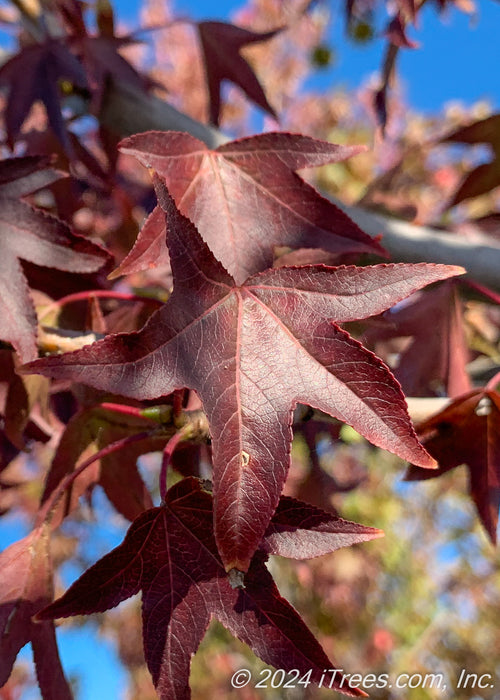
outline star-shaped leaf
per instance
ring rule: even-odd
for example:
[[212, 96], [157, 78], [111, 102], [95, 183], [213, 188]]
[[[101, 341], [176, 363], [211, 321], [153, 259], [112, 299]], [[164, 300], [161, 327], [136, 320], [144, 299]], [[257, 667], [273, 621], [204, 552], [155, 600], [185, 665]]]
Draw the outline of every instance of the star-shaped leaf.
[[469, 471], [469, 489], [482, 523], [494, 544], [497, 539], [497, 530], [500, 501], [500, 394], [492, 389], [480, 389], [460, 397], [439, 413], [433, 416], [418, 427], [418, 432], [426, 448], [438, 462], [440, 468], [431, 471], [412, 466], [408, 469], [405, 479], [411, 481], [423, 480], [439, 476], [462, 464], [466, 464]]
[[99, 114], [102, 104], [102, 100], [110, 79], [124, 82], [143, 90], [149, 84], [119, 52], [119, 49], [140, 42], [132, 36], [115, 37], [113, 13], [111, 5], [107, 2], [99, 2], [96, 7], [96, 20], [99, 31], [98, 35], [92, 36], [88, 33], [83, 16], [83, 6], [79, 3], [70, 3], [68, 7], [63, 6], [59, 8], [71, 32], [70, 43], [81, 59], [87, 75], [88, 84], [93, 95], [93, 112]]
[[[47, 475], [42, 503], [46, 500], [64, 477], [74, 469], [82, 454], [93, 444], [98, 451], [114, 442], [135, 434], [150, 431], [151, 435], [138, 442], [127, 445], [125, 449], [106, 455], [96, 464], [94, 469], [87, 469], [75, 480], [65, 502], [60, 503], [65, 515], [76, 506], [79, 497], [98, 481], [117, 511], [130, 520], [134, 518], [154, 504], [137, 468], [137, 460], [140, 455], [150, 452], [162, 450], [168, 438], [154, 433], [154, 423], [148, 419], [116, 413], [99, 406], [79, 411], [71, 418], [60, 440], [49, 471]], [[56, 517], [52, 514], [52, 527]], [[58, 509], [58, 517], [62, 516]]]
[[[402, 353], [394, 373], [406, 394], [410, 396], [448, 395], [453, 397], [466, 393], [472, 388], [466, 368], [470, 355], [465, 334], [462, 303], [456, 281], [450, 281], [415, 295], [412, 299], [386, 314], [387, 327], [375, 328], [366, 334], [368, 340], [382, 340], [397, 337], [411, 337], [412, 340], [407, 349]], [[432, 332], [429, 332], [429, 321], [432, 317]]]
[[[298, 614], [279, 593], [265, 565], [266, 555], [259, 551], [252, 561], [243, 588], [233, 588], [218, 554], [212, 527], [212, 497], [195, 478], [187, 478], [168, 491], [164, 505], [146, 512], [135, 520], [121, 545], [109, 553], [83, 574], [62, 597], [39, 614], [39, 620], [105, 611], [142, 590], [143, 636], [146, 661], [161, 700], [185, 700], [190, 697], [189, 676], [191, 657], [196, 651], [212, 618], [216, 618], [235, 636], [250, 646], [265, 662], [287, 671], [298, 669], [301, 676], [311, 670], [310, 681], [318, 684], [325, 670], [335, 668]], [[306, 504], [286, 498], [264, 541], [267, 551], [303, 558], [333, 551], [340, 547], [382, 536], [381, 531], [339, 519]], [[347, 680], [340, 671], [325, 673], [324, 685], [351, 696], [362, 696], [363, 692], [349, 688]]]
[[0, 555], [0, 687], [7, 682], [18, 653], [26, 643], [31, 642], [40, 689], [44, 700], [72, 700], [73, 696], [63, 673], [57, 649], [54, 627], [52, 622], [34, 623], [31, 618], [52, 600], [52, 572], [48, 549], [49, 527], [41, 526], [33, 531], [26, 537], [7, 548]]
[[5, 114], [5, 119], [8, 143], [12, 147], [34, 102], [40, 99], [45, 106], [49, 123], [55, 133], [64, 145], [66, 150], [71, 150], [61, 106], [61, 93], [59, 81], [66, 80], [81, 88], [85, 88], [86, 82], [83, 67], [62, 41], [55, 39], [48, 39], [43, 43], [25, 47], [0, 68], [0, 85], [9, 86], [9, 94]]
[[227, 23], [212, 21], [205, 21], [197, 24], [198, 31], [203, 55], [209, 93], [210, 105], [210, 121], [215, 125], [219, 125], [219, 118], [221, 102], [220, 89], [223, 80], [228, 80], [240, 87], [251, 100], [276, 119], [276, 113], [269, 104], [263, 90], [254, 73], [245, 59], [241, 56], [240, 51], [244, 46], [268, 40], [276, 35], [279, 30], [275, 30], [264, 33], [256, 33]]
[[[294, 248], [320, 248], [337, 254], [354, 252], [386, 255], [380, 245], [362, 232], [348, 216], [299, 177], [295, 170], [341, 161], [360, 152], [362, 147], [340, 146], [301, 135], [282, 133], [269, 133], [238, 140], [211, 150], [199, 140], [187, 134], [178, 132], [148, 132], [125, 139], [121, 144], [121, 151], [134, 156], [145, 166], [153, 169], [163, 179], [182, 213], [192, 220], [216, 257], [239, 284], [249, 276], [272, 265], [274, 246], [288, 246]], [[165, 227], [157, 209], [146, 222], [133, 249], [118, 271], [123, 274], [152, 266], [165, 246]]]
[[100, 246], [72, 232], [62, 221], [33, 208], [18, 198], [48, 185], [60, 178], [61, 174], [49, 168], [47, 159], [39, 157], [24, 157], [0, 162], [0, 242], [2, 253], [0, 257], [0, 339], [11, 342], [23, 361], [34, 359], [37, 355], [36, 336], [36, 316], [20, 260], [47, 267], [77, 273], [89, 273], [97, 271], [109, 261], [109, 255]]
[[424, 467], [435, 464], [418, 442], [408, 417], [403, 393], [385, 365], [335, 324], [379, 313], [417, 288], [435, 280], [462, 272], [462, 268], [426, 264], [328, 268], [323, 265], [273, 269], [251, 277], [239, 287], [214, 257], [192, 223], [179, 213], [165, 186], [156, 179], [157, 193], [168, 222], [168, 241], [175, 289], [165, 306], [155, 313], [140, 332], [110, 336], [77, 352], [32, 362], [24, 370], [69, 379], [138, 399], [158, 398], [184, 386], [195, 390], [200, 397], [211, 428], [214, 467], [215, 533], [224, 566], [245, 572], [277, 506], [289, 466], [292, 413], [297, 402], [311, 405], [348, 423], [370, 441]]

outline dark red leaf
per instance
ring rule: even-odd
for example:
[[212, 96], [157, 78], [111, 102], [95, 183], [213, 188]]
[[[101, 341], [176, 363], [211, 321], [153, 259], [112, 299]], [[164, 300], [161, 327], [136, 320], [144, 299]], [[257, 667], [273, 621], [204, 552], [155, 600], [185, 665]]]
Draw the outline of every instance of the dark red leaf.
[[44, 700], [72, 700], [72, 695], [61, 666], [52, 622], [34, 623], [31, 618], [52, 600], [52, 570], [49, 555], [49, 532], [45, 525], [33, 531], [26, 537], [7, 548], [0, 555], [0, 687], [7, 682], [18, 653], [25, 644], [31, 641], [33, 649], [38, 679]]
[[269, 554], [273, 554], [296, 559], [308, 559], [323, 555], [345, 546], [349, 546], [357, 542], [362, 538], [370, 539], [384, 536], [382, 531], [341, 519], [316, 507], [289, 497], [282, 496], [275, 513], [267, 529], [262, 542], [261, 549]]
[[490, 145], [494, 156], [491, 162], [482, 164], [470, 172], [466, 177], [455, 194], [450, 206], [453, 206], [468, 198], [481, 195], [489, 192], [500, 185], [500, 114], [496, 114], [478, 121], [468, 126], [458, 129], [443, 139], [444, 142], [456, 142], [469, 144], [486, 143]]
[[[289, 246], [293, 248], [320, 248], [333, 253], [364, 252], [386, 255], [379, 244], [363, 233], [349, 217], [300, 178], [294, 171], [343, 160], [360, 152], [361, 147], [340, 146], [308, 137], [284, 133], [270, 133], [239, 140], [212, 150], [191, 135], [177, 132], [150, 132], [125, 139], [121, 145], [122, 152], [133, 155], [144, 165], [154, 169], [165, 181], [181, 212], [192, 220], [215, 255], [239, 284], [250, 275], [272, 266], [274, 246]], [[164, 262], [165, 230], [157, 211], [149, 217], [130, 255], [119, 268], [122, 273], [144, 268], [155, 263], [160, 251]]]
[[61, 94], [59, 81], [64, 79], [83, 89], [86, 85], [85, 74], [82, 66], [75, 57], [62, 42], [56, 39], [48, 39], [43, 43], [30, 46], [24, 48], [0, 68], [0, 85], [9, 86], [9, 93], [5, 116], [8, 144], [12, 147], [20, 132], [22, 125], [35, 101], [41, 100], [45, 106], [49, 123], [55, 133], [64, 145], [66, 150], [71, 150], [61, 109]]
[[74, 0], [64, 0], [58, 8], [69, 29], [71, 35], [69, 40], [72, 47], [81, 59], [86, 72], [87, 80], [93, 96], [92, 112], [99, 114], [102, 104], [102, 100], [110, 79], [127, 83], [142, 90], [149, 84], [120, 53], [118, 49], [140, 42], [130, 36], [116, 37], [114, 31], [113, 11], [109, 2], [98, 1], [96, 7], [96, 21], [99, 31], [97, 36], [90, 36], [86, 27], [82, 10], [82, 5]]
[[114, 14], [112, 6], [109, 0], [97, 0], [96, 9], [96, 22], [99, 30], [99, 34], [102, 36], [114, 37]]
[[395, 374], [405, 393], [410, 396], [448, 395], [454, 397], [465, 393], [472, 389], [466, 366], [470, 359], [463, 318], [463, 307], [457, 287], [453, 282], [446, 282], [433, 289], [420, 293], [406, 303], [388, 313], [385, 317], [390, 325], [385, 328], [376, 328], [365, 335], [368, 340], [382, 340], [397, 337], [412, 337], [411, 343], [401, 355]]
[[100, 112], [105, 91], [110, 79], [128, 84], [139, 89], [145, 89], [149, 82], [140, 75], [130, 63], [119, 53], [119, 49], [139, 42], [131, 37], [87, 36], [76, 39], [72, 42], [75, 49], [81, 56], [83, 64], [86, 70], [91, 91], [93, 95], [92, 108], [93, 113], [98, 114]]
[[[146, 512], [132, 524], [122, 544], [104, 557], [80, 577], [60, 599], [41, 612], [39, 620], [104, 611], [142, 590], [142, 600], [145, 655], [156, 689], [163, 700], [186, 699], [190, 697], [189, 676], [191, 657], [196, 651], [212, 618], [216, 618], [234, 635], [249, 645], [265, 662], [288, 671], [295, 668], [303, 674], [312, 669], [310, 681], [318, 684], [325, 670], [335, 668], [298, 614], [280, 595], [265, 565], [265, 554], [257, 552], [245, 578], [245, 588], [232, 588], [218, 554], [212, 528], [212, 498], [197, 479], [187, 478], [169, 490], [164, 505]], [[317, 554], [333, 550], [350, 542], [360, 542], [380, 535], [380, 531], [339, 520], [292, 499], [286, 499], [276, 525], [277, 532], [269, 534], [269, 549], [286, 550], [284, 530], [288, 528], [288, 539], [295, 542], [294, 552], [308, 547]], [[344, 676], [338, 671], [330, 687], [351, 696], [361, 696], [362, 692], [350, 688]], [[332, 536], [332, 529], [354, 531], [341, 543]], [[302, 538], [311, 526], [313, 533], [308, 544], [301, 544]], [[330, 683], [334, 674], [330, 670], [323, 683]]]
[[55, 4], [55, 8], [59, 13], [71, 32], [78, 34], [84, 35], [86, 30], [83, 12], [84, 8], [84, 4], [79, 0], [57, 0]]
[[460, 397], [442, 411], [418, 426], [418, 432], [426, 448], [438, 461], [439, 469], [431, 471], [412, 466], [408, 469], [405, 479], [410, 481], [423, 480], [439, 476], [462, 464], [467, 464], [470, 477], [469, 486], [470, 494], [476, 506], [480, 519], [492, 541], [496, 543], [500, 494], [500, 395], [495, 391], [481, 389]]
[[276, 118], [276, 113], [269, 104], [262, 88], [249, 65], [239, 52], [244, 46], [268, 40], [277, 34], [280, 30], [275, 30], [264, 33], [257, 33], [226, 23], [211, 21], [205, 21], [197, 24], [204, 61], [210, 100], [210, 120], [214, 125], [218, 125], [221, 101], [220, 96], [221, 84], [223, 80], [229, 80], [242, 89], [249, 98], [264, 110]]
[[23, 361], [37, 357], [36, 334], [36, 316], [26, 280], [20, 263], [20, 259], [42, 266], [77, 273], [89, 273], [97, 271], [109, 261], [109, 255], [98, 245], [72, 232], [62, 221], [33, 208], [17, 198], [33, 190], [52, 183], [59, 175], [47, 167], [47, 160], [43, 158], [25, 157], [0, 162], [0, 240], [2, 251], [0, 259], [0, 339], [11, 342]]
[[165, 215], [160, 206], [156, 206], [152, 213], [147, 218], [142, 228], [132, 249], [127, 256], [118, 267], [109, 276], [110, 280], [125, 274], [129, 274], [153, 267], [165, 265], [169, 265], [170, 260], [166, 243]]
[[138, 399], [156, 398], [186, 386], [198, 392], [209, 420], [213, 443], [215, 511], [215, 532], [221, 556], [227, 569], [246, 570], [276, 508], [289, 467], [292, 413], [297, 402], [311, 405], [352, 425], [370, 441], [422, 466], [433, 466], [433, 462], [419, 444], [410, 423], [402, 391], [384, 364], [331, 321], [342, 322], [374, 315], [427, 283], [462, 272], [462, 268], [439, 265], [389, 265], [329, 268], [322, 266], [270, 269], [237, 286], [202, 240], [193, 224], [179, 213], [163, 184], [157, 179], [159, 202], [167, 213], [169, 247], [175, 288], [166, 305], [139, 332], [112, 336], [76, 352], [31, 363], [24, 370], [78, 381]]
[[294, 490], [295, 497], [312, 504], [330, 513], [337, 514], [332, 502], [332, 497], [336, 494], [350, 491], [358, 487], [366, 476], [354, 455], [351, 456], [352, 461], [348, 465], [346, 460], [342, 460], [343, 466], [337, 461], [336, 465], [341, 467], [341, 471], [347, 471], [348, 476], [339, 481], [336, 473], [335, 477], [323, 468], [322, 461], [318, 454], [318, 442], [326, 437], [332, 441], [339, 440], [342, 424], [338, 422], [334, 424], [316, 420], [309, 420], [296, 423], [294, 427], [295, 434], [300, 435], [305, 442], [309, 455], [307, 461], [307, 470], [303, 478]]
[[376, 118], [381, 129], [382, 136], [385, 136], [385, 132], [389, 118], [388, 109], [389, 93], [390, 87], [393, 81], [396, 69], [396, 62], [400, 48], [398, 43], [389, 42], [386, 49], [381, 69], [381, 86], [374, 92], [373, 101], [373, 105]]
[[38, 190], [49, 186], [66, 175], [50, 167], [50, 158], [46, 158], [38, 156], [28, 156], [21, 158], [14, 158], [1, 161], [0, 174], [0, 192], [3, 197], [19, 198], [37, 191]]
[[93, 443], [98, 451], [114, 442], [149, 429], [152, 433], [150, 437], [129, 445], [123, 450], [107, 455], [97, 462], [94, 469], [87, 469], [74, 482], [64, 501], [58, 505], [57, 515], [52, 515], [52, 525], [76, 507], [80, 496], [96, 483], [100, 484], [116, 510], [130, 521], [154, 504], [137, 468], [137, 460], [139, 456], [148, 452], [162, 450], [168, 438], [153, 433], [154, 424], [150, 420], [121, 414], [99, 407], [81, 410], [70, 420], [61, 438], [47, 477], [42, 502], [46, 500], [64, 477], [72, 471], [80, 460], [81, 456]]

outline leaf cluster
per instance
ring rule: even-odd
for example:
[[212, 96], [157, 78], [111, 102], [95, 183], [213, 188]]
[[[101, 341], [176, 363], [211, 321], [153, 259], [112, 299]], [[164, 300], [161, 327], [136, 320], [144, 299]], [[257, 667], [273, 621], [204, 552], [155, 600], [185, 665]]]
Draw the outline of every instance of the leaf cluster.
[[[32, 10], [19, 4], [23, 26], [19, 50], [0, 67], [0, 84], [6, 88], [4, 117], [5, 143], [12, 152], [0, 164], [0, 512], [22, 512], [33, 521], [33, 530], [0, 553], [0, 685], [6, 688], [19, 650], [30, 641], [43, 700], [73, 697], [58, 656], [54, 619], [107, 611], [140, 592], [145, 660], [158, 696], [165, 699], [190, 698], [190, 662], [214, 618], [267, 664], [352, 696], [364, 695], [342, 673], [291, 603], [279, 592], [268, 565], [272, 555], [303, 562], [382, 536], [382, 530], [338, 517], [332, 504], [339, 494], [358, 490], [363, 481], [355, 455], [356, 440], [391, 452], [409, 463], [408, 481], [432, 479], [464, 463], [469, 467], [471, 496], [490, 539], [495, 541], [500, 500], [498, 434], [498, 312], [495, 292], [456, 277], [465, 271], [454, 264], [388, 262], [384, 242], [369, 236], [342, 210], [297, 172], [321, 166], [344, 169], [367, 149], [338, 144], [282, 129], [210, 146], [185, 130], [145, 131], [120, 140], [124, 128], [104, 118], [115, 90], [148, 99], [157, 82], [134, 66], [123, 50], [137, 50], [139, 34], [117, 35], [110, 3], [97, 2], [92, 30], [87, 6], [77, 0], [59, 0]], [[288, 29], [280, 23], [260, 32], [221, 22], [193, 23], [206, 74], [209, 121], [217, 126], [222, 115], [221, 83], [228, 79], [275, 121], [278, 116], [243, 52], [247, 45], [278, 42]], [[102, 489], [116, 513], [131, 523], [122, 543], [87, 569], [62, 596], [53, 601], [59, 564], [71, 557], [64, 528], [83, 519], [96, 489]], [[489, 191], [497, 184], [495, 160], [470, 174], [449, 205]], [[410, 47], [405, 27], [419, 15], [416, 3], [400, 1], [386, 31], [391, 47]], [[444, 410], [412, 427], [405, 395], [424, 399], [446, 394], [454, 400]], [[495, 115], [453, 132], [447, 141], [490, 142], [496, 153]], [[368, 187], [363, 203], [390, 205], [388, 192], [401, 175], [402, 163]], [[345, 479], [325, 470], [320, 450], [323, 440], [340, 448], [352, 444], [352, 458], [337, 460]], [[291, 447], [295, 435], [307, 474], [291, 498], [297, 455]], [[487, 360], [490, 377], [474, 382], [470, 360]], [[386, 114], [385, 94], [393, 64], [388, 58], [385, 85], [379, 96], [379, 116]], [[347, 5], [348, 26], [361, 21], [356, 2]], [[81, 115], [96, 117], [97, 129], [86, 130], [78, 120]], [[309, 22], [312, 4], [305, 3], [298, 19]]]

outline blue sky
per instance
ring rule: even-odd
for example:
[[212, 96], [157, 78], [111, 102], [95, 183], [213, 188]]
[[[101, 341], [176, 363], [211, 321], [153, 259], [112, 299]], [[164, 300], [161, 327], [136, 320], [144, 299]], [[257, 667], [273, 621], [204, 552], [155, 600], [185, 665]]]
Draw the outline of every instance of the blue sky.
[[[404, 82], [408, 103], [413, 109], [429, 112], [438, 112], [444, 103], [459, 100], [468, 105], [480, 99], [488, 99], [497, 110], [500, 102], [500, 53], [498, 33], [500, 26], [500, 3], [495, 0], [476, 0], [480, 7], [479, 15], [473, 18], [455, 10], [449, 11], [441, 20], [432, 5], [423, 12], [420, 29], [410, 29], [411, 37], [419, 41], [422, 48], [414, 51], [406, 50], [401, 53], [399, 64], [400, 75]], [[120, 665], [112, 644], [99, 638], [94, 626], [89, 629], [60, 631], [63, 661], [68, 674], [81, 675], [81, 687], [78, 700], [96, 700], [107, 697], [116, 700], [123, 696], [127, 677]], [[328, 39], [338, 58], [331, 68], [318, 74], [311, 82], [315, 89], [324, 89], [337, 85], [356, 88], [379, 68], [385, 45], [380, 41], [374, 41], [367, 46], [356, 46], [346, 41], [342, 14], [339, 10], [335, 12]], [[89, 527], [83, 548], [89, 559], [97, 558], [120, 541], [127, 527], [123, 523], [110, 526]], [[202, 19], [228, 19], [241, 4], [230, 0], [218, 0], [217, 4], [204, 0], [191, 0], [176, 4], [180, 13]], [[0, 532], [0, 550], [28, 532], [28, 524], [16, 522], [9, 518], [3, 520]], [[141, 3], [137, 0], [126, 0], [116, 4], [118, 17], [126, 20], [134, 28], [138, 25], [137, 11]], [[64, 576], [67, 586], [75, 577], [78, 572], [68, 569]], [[20, 656], [24, 659], [31, 658], [30, 650], [24, 649]], [[104, 550], [96, 552], [94, 545], [99, 539]], [[340, 0], [331, 0], [331, 6], [339, 8]], [[37, 698], [36, 691], [29, 699]]]
[[[477, 17], [473, 18], [457, 10], [448, 11], [440, 18], [433, 5], [428, 5], [421, 16], [419, 30], [412, 27], [407, 31], [411, 38], [420, 42], [420, 48], [415, 50], [401, 50], [398, 59], [399, 74], [403, 81], [409, 105], [418, 110], [438, 112], [443, 103], [453, 100], [461, 100], [468, 104], [487, 97], [498, 108], [500, 99], [500, 50], [498, 42], [498, 31], [500, 27], [500, 4], [494, 0], [479, 0], [480, 11]], [[341, 21], [337, 21], [331, 28], [331, 35], [339, 55], [338, 64], [330, 73], [333, 82], [337, 81], [355, 88], [380, 65], [384, 42], [374, 41], [368, 46], [356, 47], [345, 40]]]
[[[409, 36], [420, 43], [420, 49], [400, 51], [399, 72], [404, 83], [409, 106], [421, 111], [437, 112], [444, 103], [457, 99], [469, 104], [481, 99], [488, 99], [497, 110], [500, 105], [500, 48], [498, 36], [500, 25], [500, 2], [496, 0], [477, 0], [477, 15], [470, 16], [452, 7], [440, 15], [433, 3], [428, 3], [421, 14], [418, 29], [410, 27]], [[367, 45], [357, 46], [346, 40], [343, 13], [344, 0], [330, 0], [332, 19], [328, 39], [337, 56], [337, 61], [329, 70], [319, 72], [313, 85], [326, 88], [336, 84], [356, 88], [380, 66], [385, 42], [374, 40]], [[206, 0], [184, 0], [175, 4], [178, 12], [199, 19], [228, 19], [244, 3], [233, 0], [220, 0], [216, 3]], [[130, 22], [136, 21], [140, 0], [127, 0], [120, 4], [120, 16]]]

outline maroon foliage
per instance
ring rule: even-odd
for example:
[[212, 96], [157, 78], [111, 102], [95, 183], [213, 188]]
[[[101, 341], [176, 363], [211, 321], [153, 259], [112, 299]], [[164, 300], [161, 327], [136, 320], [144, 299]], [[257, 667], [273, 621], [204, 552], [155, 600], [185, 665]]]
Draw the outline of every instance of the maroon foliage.
[[11, 342], [23, 361], [37, 357], [36, 338], [36, 315], [21, 264], [20, 259], [39, 265], [76, 273], [90, 273], [102, 268], [109, 259], [108, 254], [99, 246], [72, 232], [63, 222], [32, 207], [19, 198], [54, 182], [61, 175], [49, 168], [47, 159], [37, 157], [27, 157], [3, 161], [0, 165], [0, 241], [2, 248], [0, 259], [0, 339]]
[[[295, 248], [320, 248], [334, 253], [361, 252], [385, 254], [379, 244], [363, 233], [351, 219], [299, 177], [296, 170], [344, 160], [364, 150], [359, 147], [340, 146], [303, 136], [284, 133], [270, 133], [242, 139], [211, 150], [197, 139], [185, 133], [171, 132], [151, 132], [130, 137], [122, 142], [120, 151], [136, 156], [145, 167], [153, 168], [166, 184], [181, 212], [193, 221], [213, 253], [238, 283], [272, 265], [274, 246], [289, 246]], [[165, 230], [158, 213], [153, 213], [146, 223], [130, 256], [121, 267], [122, 273], [144, 268], [154, 263], [165, 242]]]
[[[34, 521], [32, 532], [0, 553], [0, 699], [24, 696], [23, 660], [12, 670], [22, 646], [31, 645], [42, 700], [72, 700], [59, 658], [53, 619], [102, 612], [141, 592], [144, 654], [123, 620], [137, 620], [133, 601], [110, 624], [120, 630], [120, 656], [131, 673], [131, 696], [151, 697], [144, 657], [161, 700], [189, 700], [191, 660], [214, 619], [284, 678], [285, 672], [307, 698], [309, 683], [359, 698], [359, 683], [332, 662], [296, 610], [281, 595], [267, 566], [269, 556], [308, 560], [382, 536], [382, 531], [339, 518], [345, 506], [366, 512], [366, 494], [345, 504], [341, 494], [375, 482], [382, 487], [371, 517], [387, 496], [386, 474], [378, 469], [379, 446], [410, 462], [407, 480], [431, 479], [465, 463], [470, 473], [470, 492], [487, 533], [495, 542], [500, 502], [500, 396], [498, 389], [499, 294], [481, 287], [481, 273], [465, 283], [467, 308], [452, 277], [465, 273], [461, 266], [438, 264], [370, 264], [388, 257], [377, 228], [386, 224], [360, 207], [385, 202], [385, 214], [429, 222], [439, 214], [439, 195], [455, 186], [458, 168], [434, 157], [432, 141], [419, 138], [424, 121], [408, 119], [393, 87], [399, 51], [414, 47], [407, 25], [416, 27], [426, 0], [345, 0], [349, 34], [361, 43], [379, 34], [386, 43], [380, 81], [373, 96], [385, 143], [376, 133], [374, 153], [344, 164], [367, 148], [348, 144], [368, 135], [364, 118], [345, 96], [310, 101], [291, 90], [307, 77], [308, 66], [331, 60], [322, 32], [326, 25], [325, 8], [318, 2], [248, 3], [247, 26], [281, 28], [260, 33], [217, 21], [192, 22], [151, 1], [143, 5], [155, 31], [170, 26], [169, 41], [134, 53], [142, 63], [137, 69], [128, 61], [145, 30], [117, 36], [111, 0], [16, 1], [0, 11], [0, 20], [18, 28], [18, 47], [0, 68], [5, 149], [24, 155], [0, 162], [0, 515]], [[363, 600], [374, 592], [380, 562], [387, 562], [390, 598], [399, 586], [399, 552], [360, 548], [322, 563], [272, 561], [278, 584], [309, 612], [320, 634], [328, 634], [324, 613], [336, 609], [335, 631], [352, 633], [355, 662], [393, 671], [389, 654], [399, 640], [402, 654], [415, 644], [397, 629], [401, 606], [392, 624], [353, 619]], [[182, 47], [185, 23], [195, 27], [206, 75], [211, 124], [221, 119], [223, 82], [228, 81], [273, 119], [279, 119], [256, 76], [278, 86], [285, 119], [327, 139], [337, 133], [344, 146], [288, 132], [264, 133], [231, 141], [215, 128], [193, 121], [207, 101], [188, 90], [201, 87], [195, 47]], [[461, 206], [456, 218], [443, 215], [435, 225], [451, 229], [445, 258], [464, 248], [457, 235], [496, 230], [494, 187], [499, 184], [499, 114], [451, 133], [445, 141], [489, 144], [495, 157], [469, 174], [452, 203], [480, 194], [490, 208]], [[53, 587], [94, 516], [101, 535], [100, 510], [90, 496], [101, 487], [116, 512], [132, 522], [122, 543], [92, 566], [54, 603]], [[352, 216], [367, 216], [373, 238], [298, 174], [301, 170], [333, 164], [317, 180], [340, 189], [339, 198], [352, 202], [367, 188]], [[447, 394], [455, 399], [445, 410], [413, 429], [403, 391], [411, 395], [410, 407], [423, 408], [414, 397]], [[387, 224], [387, 243], [405, 260], [422, 260], [419, 235], [411, 238], [399, 226]], [[248, 103], [226, 110], [236, 130], [256, 117]], [[246, 48], [277, 36], [278, 54], [255, 50], [255, 68], [246, 61]], [[238, 657], [225, 650], [217, 658], [219, 678]], [[183, 131], [142, 131], [172, 125], [189, 129], [217, 149]], [[440, 8], [465, 0], [434, 0]], [[213, 692], [230, 687], [227, 674]], [[394, 376], [372, 348], [396, 368]], [[311, 593], [300, 590], [306, 581], [315, 584]], [[148, 483], [156, 468], [159, 488]], [[426, 623], [425, 605], [415, 623]], [[106, 280], [114, 255], [117, 267]]]
[[454, 196], [450, 206], [455, 205], [468, 198], [484, 194], [500, 186], [500, 114], [496, 114], [450, 133], [443, 141], [448, 142], [456, 142], [468, 144], [486, 143], [491, 146], [494, 158], [491, 162], [481, 164], [467, 175]]
[[[465, 393], [470, 390], [471, 386], [466, 367], [470, 357], [465, 335], [462, 304], [457, 286], [452, 280], [429, 290], [419, 293], [398, 308], [392, 310], [384, 316], [389, 325], [368, 331], [366, 336], [370, 341], [401, 337], [410, 337], [411, 341], [407, 348], [402, 352], [395, 373], [396, 378], [400, 381], [404, 392], [410, 396], [448, 395], [454, 397]], [[432, 318], [432, 331], [429, 325]]]
[[[46, 480], [42, 502], [48, 498], [63, 478], [74, 469], [81, 455], [93, 444], [100, 450], [105, 446], [132, 435], [149, 431], [151, 435], [145, 436], [143, 440], [130, 444], [123, 450], [106, 455], [91, 469], [85, 470], [73, 484], [64, 501], [59, 505], [65, 515], [78, 505], [78, 498], [97, 482], [101, 485], [112, 504], [123, 516], [131, 520], [153, 505], [150, 495], [144, 484], [137, 468], [137, 459], [142, 454], [163, 449], [167, 438], [156, 434], [152, 420], [114, 413], [99, 406], [79, 412], [70, 420], [60, 440]], [[51, 519], [54, 524], [54, 514]]]
[[480, 519], [492, 541], [496, 543], [497, 535], [498, 514], [500, 503], [500, 394], [488, 388], [474, 391], [458, 398], [441, 412], [433, 416], [418, 427], [418, 432], [426, 448], [438, 462], [439, 468], [433, 472], [414, 466], [409, 467], [405, 479], [412, 481], [423, 480], [439, 476], [462, 464], [466, 464], [470, 474], [469, 487], [471, 496], [476, 506]]
[[63, 673], [57, 649], [54, 627], [52, 622], [34, 623], [31, 617], [52, 600], [52, 569], [49, 557], [48, 527], [42, 526], [31, 532], [28, 536], [12, 545], [0, 554], [0, 687], [7, 681], [18, 652], [26, 643], [31, 642], [35, 661], [38, 681], [44, 699], [72, 700], [72, 694]]
[[115, 37], [114, 28], [113, 13], [110, 4], [106, 9], [102, 7], [103, 3], [98, 3], [97, 10], [97, 23], [100, 33], [96, 36], [91, 36], [88, 32], [85, 24], [81, 5], [70, 0], [65, 8], [64, 4], [60, 11], [68, 24], [71, 32], [69, 43], [81, 60], [86, 72], [88, 84], [93, 95], [93, 112], [99, 113], [105, 89], [109, 86], [109, 80], [121, 81], [140, 89], [146, 88], [147, 82], [123, 56], [119, 53], [119, 49], [138, 42], [131, 36]]
[[18, 136], [23, 123], [35, 101], [41, 100], [45, 106], [49, 123], [55, 133], [69, 152], [71, 150], [61, 106], [61, 94], [59, 81], [64, 79], [83, 89], [86, 85], [85, 71], [76, 58], [60, 40], [48, 39], [43, 43], [26, 47], [3, 65], [0, 69], [0, 85], [9, 86], [9, 96], [4, 116], [9, 144], [12, 147]]
[[276, 118], [276, 114], [269, 104], [261, 86], [247, 62], [239, 53], [242, 48], [248, 45], [261, 42], [272, 38], [279, 30], [272, 31], [260, 34], [226, 23], [210, 21], [205, 21], [197, 24], [202, 49], [210, 99], [210, 121], [218, 126], [221, 103], [220, 89], [223, 80], [229, 80], [242, 89], [248, 97], [263, 109]]
[[348, 546], [360, 541], [360, 537], [369, 533], [374, 537], [383, 535], [382, 531], [344, 520], [310, 505], [289, 497], [282, 496], [274, 515], [266, 531], [261, 548], [268, 553], [296, 559], [308, 559], [326, 554], [341, 547]]
[[[295, 610], [281, 597], [265, 565], [266, 557], [259, 551], [252, 560], [243, 588], [233, 588], [218, 554], [212, 529], [212, 498], [197, 479], [189, 477], [170, 489], [163, 505], [148, 511], [134, 521], [121, 545], [108, 554], [82, 575], [61, 598], [41, 612], [37, 617], [44, 620], [105, 611], [142, 590], [142, 602], [145, 656], [160, 698], [167, 700], [190, 698], [189, 677], [191, 657], [196, 651], [212, 617], [216, 618], [234, 635], [249, 645], [265, 662], [288, 671], [299, 669], [301, 676], [311, 670], [310, 682], [319, 683], [326, 669], [335, 668]], [[338, 519], [315, 508], [291, 499], [283, 499], [264, 539], [264, 547], [267, 551], [302, 558], [317, 556], [350, 544], [380, 537], [380, 531]], [[324, 677], [331, 688], [352, 696], [362, 696], [362, 692], [349, 687], [343, 675], [329, 671]]]
[[159, 201], [166, 214], [174, 291], [165, 307], [155, 313], [141, 332], [112, 336], [76, 352], [33, 362], [25, 369], [85, 383], [137, 399], [154, 399], [185, 386], [198, 391], [209, 420], [213, 443], [216, 539], [226, 568], [246, 571], [278, 502], [288, 469], [293, 406], [298, 402], [310, 404], [350, 424], [370, 441], [425, 467], [434, 463], [419, 445], [408, 418], [403, 393], [384, 364], [331, 321], [343, 322], [378, 313], [425, 284], [461, 272], [461, 268], [433, 265], [383, 265], [365, 268], [312, 266], [272, 269], [250, 278], [239, 287], [210, 252], [192, 223], [179, 213], [163, 184], [156, 180]]

